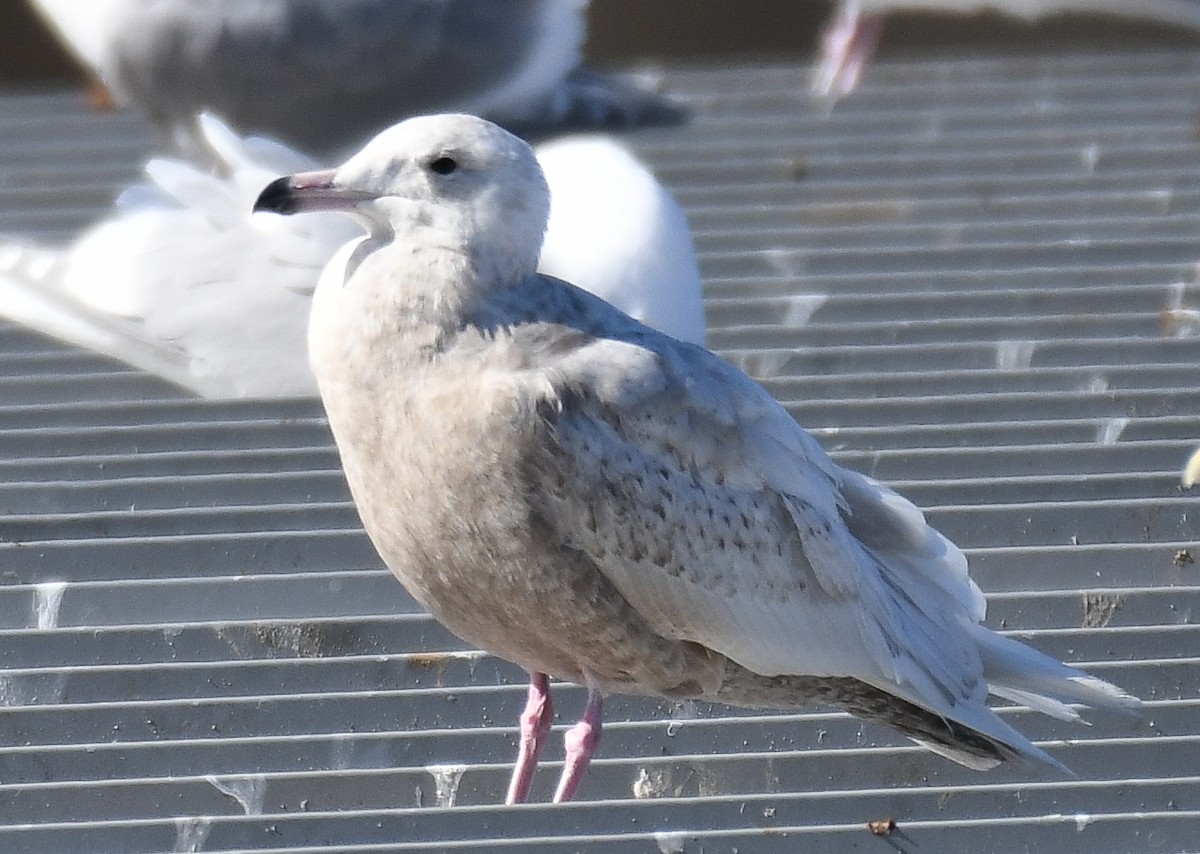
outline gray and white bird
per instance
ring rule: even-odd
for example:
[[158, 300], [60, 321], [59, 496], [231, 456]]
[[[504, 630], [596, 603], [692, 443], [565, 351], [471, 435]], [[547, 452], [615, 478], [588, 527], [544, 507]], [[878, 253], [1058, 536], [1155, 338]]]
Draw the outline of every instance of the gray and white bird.
[[[197, 122], [213, 170], [176, 158], [155, 158], [146, 167], [151, 182], [127, 189], [113, 212], [63, 249], [0, 239], [0, 315], [79, 347], [116, 358], [209, 398], [311, 396], [317, 391], [306, 357], [305, 340], [312, 293], [326, 263], [359, 229], [341, 215], [286, 220], [249, 211], [262, 185], [280, 173], [314, 168], [312, 158], [268, 139], [238, 136], [211, 115]], [[610, 137], [586, 135], [541, 144], [537, 153], [552, 188], [552, 212], [540, 269], [574, 281], [648, 323], [678, 337], [703, 344], [705, 331], [700, 277], [687, 219], [671, 195], [635, 157]]]
[[1195, 0], [840, 0], [822, 37], [821, 54], [813, 79], [813, 89], [819, 95], [838, 98], [854, 90], [882, 35], [885, 16], [894, 12], [925, 12], [970, 15], [991, 11], [1034, 22], [1054, 16], [1067, 14], [1105, 16], [1142, 20], [1200, 30], [1200, 3]]
[[463, 111], [487, 116], [521, 133], [622, 127], [680, 121], [684, 111], [659, 95], [581, 66], [581, 52], [586, 33], [586, 0], [171, 0], [31, 0], [32, 4], [86, 67], [125, 105], [137, 105], [187, 146], [194, 132], [193, 117], [202, 112], [215, 112], [244, 133], [264, 134], [322, 156], [356, 146], [372, 133], [406, 116], [437, 111]]
[[893, 726], [923, 745], [975, 769], [1023, 756], [1063, 767], [992, 712], [984, 702], [989, 692], [1066, 720], [1078, 717], [1070, 702], [1133, 711], [1139, 702], [1113, 686], [982, 627], [986, 601], [969, 577], [963, 552], [927, 524], [917, 508], [881, 484], [837, 465], [761, 386], [711, 352], [652, 330], [576, 286], [535, 272], [549, 208], [548, 189], [529, 146], [491, 123], [466, 115], [414, 118], [385, 131], [338, 169], [281, 177], [262, 191], [255, 208], [285, 214], [344, 211], [366, 230], [339, 250], [316, 287], [308, 351], [356, 506], [381, 557], [420, 603], [459, 637], [529, 670], [531, 685], [508, 802], [524, 801], [552, 717], [548, 675], [587, 685], [588, 701], [581, 721], [566, 735], [566, 763], [554, 799], [571, 798], [599, 741], [604, 693], [617, 692], [782, 710], [821, 700]]

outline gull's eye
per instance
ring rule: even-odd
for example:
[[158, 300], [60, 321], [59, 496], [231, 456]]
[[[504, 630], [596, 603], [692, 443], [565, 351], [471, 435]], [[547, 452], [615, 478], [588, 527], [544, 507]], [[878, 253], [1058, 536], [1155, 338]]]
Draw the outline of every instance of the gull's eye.
[[458, 167], [457, 161], [449, 156], [441, 156], [431, 162], [429, 167], [436, 173], [442, 175], [447, 175], [456, 171]]

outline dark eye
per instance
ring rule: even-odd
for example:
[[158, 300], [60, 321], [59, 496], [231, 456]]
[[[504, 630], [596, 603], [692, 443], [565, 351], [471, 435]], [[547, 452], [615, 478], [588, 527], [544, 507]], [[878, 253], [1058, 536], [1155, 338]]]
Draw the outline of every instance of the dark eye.
[[433, 160], [430, 164], [430, 168], [436, 173], [442, 175], [447, 175], [453, 173], [458, 168], [458, 164], [456, 160], [447, 156], [443, 156]]

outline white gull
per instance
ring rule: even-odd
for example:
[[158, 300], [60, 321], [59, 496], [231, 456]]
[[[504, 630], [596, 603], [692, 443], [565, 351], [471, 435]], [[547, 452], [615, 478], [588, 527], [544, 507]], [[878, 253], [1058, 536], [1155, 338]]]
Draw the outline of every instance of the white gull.
[[1063, 767], [994, 714], [984, 702], [990, 692], [1066, 720], [1078, 717], [1068, 702], [1135, 710], [1139, 702], [1119, 689], [982, 627], [986, 601], [969, 577], [963, 552], [927, 525], [919, 510], [886, 487], [835, 464], [766, 391], [714, 354], [650, 329], [581, 289], [535, 272], [549, 207], [549, 191], [528, 145], [480, 118], [453, 115], [409, 120], [381, 134], [339, 169], [280, 178], [264, 189], [255, 207], [281, 213], [346, 211], [367, 230], [339, 250], [317, 285], [309, 333], [309, 354], [357, 509], [380, 555], [418, 601], [461, 638], [527, 669], [532, 680], [508, 802], [524, 801], [552, 716], [547, 675], [586, 684], [589, 698], [582, 718], [566, 735], [566, 763], [554, 799], [571, 798], [599, 741], [605, 691], [788, 709], [811, 701], [834, 702], [859, 715], [890, 724], [940, 754], [977, 769], [1022, 756]]
[[[76, 345], [104, 353], [212, 398], [312, 395], [317, 392], [304, 350], [311, 294], [326, 263], [359, 229], [341, 215], [289, 220], [250, 213], [251, 204], [263, 185], [278, 174], [315, 168], [313, 159], [269, 139], [240, 137], [210, 115], [198, 121], [214, 172], [178, 159], [156, 158], [146, 166], [152, 183], [127, 190], [114, 213], [64, 249], [48, 249], [12, 241], [0, 242], [0, 315]], [[554, 203], [541, 270], [572, 280], [641, 319], [676, 336], [703, 343], [705, 331], [700, 279], [687, 220], [676, 202], [643, 165], [610, 137], [580, 136], [545, 144], [538, 150], [551, 181]]]

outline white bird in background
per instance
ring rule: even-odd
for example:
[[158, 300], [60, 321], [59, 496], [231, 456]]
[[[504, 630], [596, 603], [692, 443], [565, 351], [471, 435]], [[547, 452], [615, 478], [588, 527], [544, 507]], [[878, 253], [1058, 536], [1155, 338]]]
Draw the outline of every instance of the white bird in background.
[[551, 210], [538, 269], [583, 287], [645, 323], [671, 336], [704, 346], [706, 329], [699, 271], [687, 218], [671, 194], [625, 149], [607, 137], [575, 136], [536, 145], [535, 154], [551, 189]]
[[136, 104], [190, 149], [196, 114], [213, 111], [243, 133], [263, 134], [322, 156], [359, 144], [366, 136], [405, 116], [450, 109], [484, 115], [522, 133], [624, 127], [680, 121], [684, 111], [659, 95], [579, 65], [586, 32], [587, 0], [175, 0], [31, 0], [33, 5], [85, 66], [124, 104]]
[[[322, 267], [357, 229], [342, 216], [291, 219], [251, 214], [251, 204], [264, 184], [282, 174], [315, 168], [313, 160], [278, 143], [260, 138], [241, 138], [210, 115], [198, 121], [216, 173], [177, 159], [154, 159], [146, 167], [152, 183], [125, 191], [113, 215], [91, 228], [66, 249], [48, 249], [9, 241], [0, 243], [0, 316], [152, 372], [208, 398], [315, 395], [315, 384], [304, 353], [310, 300]], [[541, 269], [548, 274], [571, 279], [650, 324], [687, 340], [703, 343], [705, 331], [700, 278], [686, 217], [669, 193], [619, 143], [604, 137], [577, 137], [546, 144], [542, 155], [555, 199]]]
[[1144, 20], [1200, 30], [1200, 3], [1195, 0], [840, 0], [822, 39], [821, 56], [814, 74], [813, 89], [819, 95], [838, 98], [854, 90], [882, 35], [884, 18], [892, 12], [925, 12], [967, 15], [993, 11], [1034, 22], [1049, 17], [1066, 14], [1110, 16]]
[[309, 354], [358, 512], [382, 557], [419, 602], [462, 639], [527, 668], [532, 679], [508, 801], [524, 801], [553, 716], [547, 674], [580, 683], [590, 692], [583, 717], [566, 735], [566, 762], [554, 800], [571, 798], [600, 739], [603, 692], [709, 700], [749, 707], [790, 709], [817, 700], [893, 726], [937, 752], [976, 769], [1023, 756], [1063, 767], [992, 712], [984, 702], [989, 692], [1066, 720], [1078, 718], [1069, 701], [1132, 711], [1140, 703], [1113, 686], [982, 627], [986, 600], [968, 576], [965, 556], [902, 497], [865, 476], [840, 468], [764, 389], [716, 355], [646, 327], [578, 288], [534, 272], [551, 199], [529, 146], [492, 124], [464, 115], [411, 119], [382, 133], [339, 169], [278, 178], [261, 193], [255, 208], [282, 213], [345, 211], [367, 230], [339, 250], [319, 279], [309, 334]]

